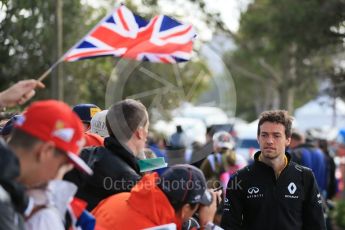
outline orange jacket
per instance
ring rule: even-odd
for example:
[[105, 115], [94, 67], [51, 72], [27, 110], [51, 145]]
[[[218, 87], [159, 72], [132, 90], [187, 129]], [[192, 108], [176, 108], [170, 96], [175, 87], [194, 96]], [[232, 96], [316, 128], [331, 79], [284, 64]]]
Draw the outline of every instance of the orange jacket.
[[158, 173], [146, 174], [131, 191], [130, 193], [126, 192], [114, 195], [102, 201], [92, 212], [96, 219], [96, 224], [108, 230], [123, 229], [134, 230], [152, 227], [165, 224], [174, 223], [177, 225], [177, 229], [181, 229], [181, 222], [175, 217], [175, 212], [169, 201], [162, 191], [157, 187], [155, 182], [158, 177]]
[[104, 138], [102, 137], [97, 134], [86, 132], [85, 134], [84, 132], [84, 137], [86, 142], [85, 143], [84, 147], [92, 147], [103, 146], [104, 144]]

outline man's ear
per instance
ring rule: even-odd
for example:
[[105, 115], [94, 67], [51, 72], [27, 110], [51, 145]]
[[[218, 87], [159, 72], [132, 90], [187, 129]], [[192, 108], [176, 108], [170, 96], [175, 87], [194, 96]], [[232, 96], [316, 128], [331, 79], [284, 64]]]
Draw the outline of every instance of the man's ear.
[[291, 137], [290, 137], [286, 139], [286, 146], [289, 146], [291, 142]]
[[187, 203], [188, 204], [184, 204], [181, 209], [180, 211], [180, 215], [182, 220], [186, 218], [190, 212], [190, 208], [191, 208], [189, 204]]
[[197, 210], [199, 206], [198, 205], [193, 208], [192, 208], [190, 204], [186, 203], [188, 204], [184, 204], [181, 209], [181, 216], [182, 220], [186, 220], [193, 216], [193, 215]]
[[143, 127], [140, 127], [136, 130], [137, 134], [137, 138], [139, 139], [143, 139], [144, 137], [144, 128]]
[[40, 143], [36, 146], [35, 147], [36, 160], [40, 162], [44, 162], [45, 161], [51, 157], [53, 156], [55, 149], [55, 145], [53, 142], [49, 141], [47, 142], [42, 142]]

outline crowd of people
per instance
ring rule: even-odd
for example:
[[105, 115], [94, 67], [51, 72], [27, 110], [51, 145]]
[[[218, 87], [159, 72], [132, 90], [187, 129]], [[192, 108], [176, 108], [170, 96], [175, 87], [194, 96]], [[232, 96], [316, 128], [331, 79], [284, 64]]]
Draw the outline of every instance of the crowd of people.
[[[114, 103], [106, 111], [93, 104], [81, 104], [71, 107], [57, 100], [45, 100], [33, 102], [22, 112], [1, 123], [0, 160], [0, 229], [172, 229], [331, 229], [327, 212], [327, 201], [333, 198], [337, 191], [334, 161], [324, 140], [316, 140], [292, 129], [292, 117], [284, 110], [265, 111], [260, 115], [257, 133], [257, 137], [260, 148], [251, 163], [235, 151], [236, 138], [226, 130], [213, 130], [207, 133], [207, 143], [203, 146], [194, 142], [192, 151], [186, 161], [186, 143], [182, 128], [178, 126], [175, 134], [166, 140], [153, 137], [149, 132], [149, 115], [144, 105], [137, 100], [127, 99]], [[34, 96], [36, 89], [45, 87], [42, 83], [35, 80], [24, 80], [0, 93], [0, 108], [21, 105]], [[137, 161], [161, 156], [169, 163], [168, 167], [143, 173]]]

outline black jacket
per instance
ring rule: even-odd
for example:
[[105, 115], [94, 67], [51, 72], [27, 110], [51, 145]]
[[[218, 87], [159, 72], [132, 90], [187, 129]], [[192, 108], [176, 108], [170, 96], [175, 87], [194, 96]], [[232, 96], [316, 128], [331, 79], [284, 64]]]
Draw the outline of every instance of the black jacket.
[[221, 226], [225, 229], [272, 230], [320, 230], [326, 229], [323, 214], [321, 197], [318, 190], [314, 176], [311, 170], [296, 164], [290, 160], [290, 156], [287, 154], [289, 162], [276, 180], [273, 169], [262, 162], [258, 161], [259, 151], [255, 155], [255, 160], [253, 164], [242, 169], [232, 176], [228, 184]]
[[8, 230], [17, 229], [24, 229], [22, 213], [23, 214], [26, 208], [28, 203], [28, 199], [25, 194], [25, 190], [24, 186], [17, 182], [16, 183], [16, 178], [20, 175], [20, 170], [18, 158], [15, 155], [8, 147], [6, 143], [0, 138], [0, 230], [4, 229]]
[[91, 176], [86, 176], [85, 174], [81, 173], [75, 169], [67, 174], [64, 179], [68, 180], [74, 183], [78, 186], [78, 190], [76, 196], [88, 202], [87, 210], [92, 210], [102, 200], [114, 194], [122, 192], [129, 192], [141, 177], [137, 161], [133, 154], [125, 148], [113, 137], [107, 137], [104, 141], [105, 147], [96, 147], [84, 149], [81, 153], [81, 157], [93, 170], [94, 174]]

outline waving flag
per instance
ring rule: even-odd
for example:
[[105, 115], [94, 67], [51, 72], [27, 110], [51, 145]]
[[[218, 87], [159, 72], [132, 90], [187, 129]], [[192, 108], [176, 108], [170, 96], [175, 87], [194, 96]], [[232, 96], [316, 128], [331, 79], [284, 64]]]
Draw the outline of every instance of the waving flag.
[[111, 14], [106, 17], [87, 35], [75, 46], [65, 54], [64, 61], [74, 61], [83, 59], [110, 55], [120, 57], [134, 59], [141, 61], [172, 63], [180, 62], [189, 60], [191, 56], [193, 44], [193, 39], [196, 35], [191, 25], [183, 24], [167, 16], [161, 15], [155, 17], [148, 22], [133, 13], [123, 5], [114, 10]]

